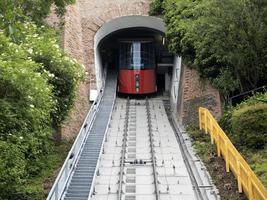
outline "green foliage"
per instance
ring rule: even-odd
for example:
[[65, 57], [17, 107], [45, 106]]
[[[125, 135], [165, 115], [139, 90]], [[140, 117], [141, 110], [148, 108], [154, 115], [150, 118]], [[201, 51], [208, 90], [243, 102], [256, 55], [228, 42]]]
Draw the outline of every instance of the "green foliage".
[[232, 117], [232, 127], [234, 140], [239, 144], [249, 148], [253, 148], [257, 149], [264, 148], [266, 144], [267, 140], [267, 120], [266, 122], [267, 116], [267, 104], [262, 103], [258, 103], [258, 104], [247, 106], [243, 106], [243, 107], [239, 109], [234, 111]]
[[0, 199], [13, 199], [12, 194], [14, 194], [14, 190], [16, 193], [16, 187], [14, 186], [19, 186], [21, 187], [25, 181], [24, 179], [26, 174], [25, 171], [25, 167], [26, 165], [23, 153], [20, 150], [19, 146], [8, 143], [4, 141], [0, 141], [0, 153], [1, 151], [0, 158], [0, 191], [1, 189], [0, 195]]
[[0, 117], [0, 140], [15, 144], [20, 146], [20, 150], [24, 153], [24, 158], [26, 159], [27, 163], [26, 167], [29, 174], [34, 174], [38, 172], [39, 168], [38, 158], [44, 154], [49, 150], [49, 139], [51, 135], [51, 122], [50, 115], [53, 109], [54, 103], [52, 92], [52, 88], [47, 83], [46, 78], [47, 74], [42, 74], [38, 72], [39, 65], [28, 58], [26, 53], [21, 48], [15, 44], [10, 42], [3, 34], [0, 34]]
[[[52, 135], [55, 130], [66, 117], [73, 104], [77, 87], [83, 76], [83, 69], [77, 61], [67, 56], [59, 46], [58, 36], [55, 31], [41, 24], [43, 20], [49, 12], [51, 4], [54, 2], [62, 14], [63, 13], [65, 4], [74, 0], [60, 0], [38, 1], [24, 0], [14, 1], [9, 0], [0, 2], [0, 117], [0, 199], [11, 199], [15, 200], [28, 199], [34, 199], [39, 200], [45, 198], [42, 186], [43, 178], [37, 183], [31, 184], [30, 180], [40, 177], [45, 178], [42, 175], [45, 170], [50, 172], [59, 166], [57, 162], [61, 162], [61, 156], [57, 154], [53, 154]], [[56, 161], [51, 163], [51, 160]]]
[[[230, 1], [208, 0], [195, 1], [193, 0], [165, 0], [163, 4], [164, 10], [164, 17], [167, 27], [166, 35], [169, 42], [169, 49], [174, 53], [181, 55], [188, 66], [195, 68], [199, 71], [201, 76], [209, 78], [213, 84], [217, 87], [225, 98], [237, 91], [245, 91], [266, 84], [267, 76], [267, 48], [266, 44], [267, 34], [267, 2], [255, 0], [228, 0]], [[151, 5], [159, 5], [156, 0]]]
[[246, 156], [248, 159], [248, 161], [251, 166], [251, 167], [253, 170], [257, 175], [265, 186], [266, 188], [267, 184], [267, 149], [262, 149], [264, 150], [256, 151], [246, 152]]
[[29, 57], [34, 61], [41, 64], [39, 70], [42, 73], [48, 73], [48, 83], [53, 86], [53, 92], [56, 103], [56, 107], [52, 113], [53, 125], [56, 129], [60, 124], [65, 118], [68, 112], [72, 106], [74, 101], [76, 88], [79, 82], [83, 77], [83, 69], [79, 63], [76, 60], [69, 57], [65, 54], [58, 44], [56, 33], [52, 30], [48, 28], [43, 26], [39, 28], [31, 23], [24, 23], [23, 28], [18, 38], [22, 38], [18, 42], [22, 44], [22, 46], [28, 54]]
[[152, 1], [150, 5], [150, 9], [149, 14], [152, 15], [158, 15], [162, 14], [163, 10], [163, 4], [164, 0], [155, 0], [153, 1]]
[[50, 9], [52, 5], [55, 5], [56, 10], [59, 15], [63, 15], [65, 12], [65, 6], [69, 4], [71, 4], [75, 2], [75, 0], [45, 0], [47, 1], [41, 0], [3, 0], [5, 1], [0, 1], [0, 29], [5, 30], [7, 34], [11, 36], [15, 35], [20, 32], [20, 23], [28, 20], [32, 20], [37, 23], [39, 24], [43, 22], [43, 18], [44, 20], [48, 15], [50, 13]]
[[195, 126], [191, 126], [187, 128], [187, 132], [192, 140], [193, 140], [193, 146], [196, 152], [201, 158], [205, 162], [207, 162], [211, 157], [212, 147], [209, 136], [202, 132], [204, 131], [199, 130], [199, 128]]
[[[267, 103], [267, 92], [263, 93], [261, 93], [255, 94], [255, 95], [248, 98], [239, 104], [234, 107], [230, 106], [224, 108], [224, 110], [222, 118], [220, 120], [220, 125], [227, 134], [231, 137], [233, 137], [232, 121], [233, 114], [235, 111], [240, 109], [244, 107], [250, 106], [261, 103]], [[232, 141], [235, 143], [238, 145], [238, 143], [236, 143], [236, 141]], [[232, 139], [234, 140], [234, 138], [230, 138]]]

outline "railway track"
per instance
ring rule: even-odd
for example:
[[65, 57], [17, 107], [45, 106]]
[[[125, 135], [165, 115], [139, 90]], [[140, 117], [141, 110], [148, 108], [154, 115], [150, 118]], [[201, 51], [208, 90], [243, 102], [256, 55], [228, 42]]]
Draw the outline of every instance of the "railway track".
[[191, 166], [192, 160], [184, 150], [184, 147], [174, 131], [170, 123], [164, 107], [163, 101], [161, 97], [149, 99], [138, 99], [115, 98], [116, 90], [116, 78], [115, 74], [109, 73], [104, 92], [97, 102], [94, 103], [68, 156], [47, 199], [48, 200], [56, 200], [60, 199], [69, 200], [141, 200], [151, 200], [180, 199], [184, 200], [205, 199], [210, 199], [200, 191], [199, 187], [203, 187], [204, 183], [197, 182]]
[[[136, 178], [145, 178], [137, 175], [137, 171], [152, 169], [152, 179], [150, 176], [150, 180], [152, 180], [151, 185], [154, 185], [155, 190], [150, 192], [150, 194], [146, 194], [146, 196], [155, 196], [154, 199], [159, 200], [159, 192], [157, 182], [156, 164], [155, 157], [154, 153], [155, 153], [153, 141], [151, 118], [149, 104], [148, 100], [139, 102], [135, 100], [131, 100], [127, 99], [124, 125], [122, 151], [121, 155], [120, 168], [120, 172], [118, 194], [118, 200], [127, 199], [131, 200], [136, 198]], [[140, 149], [146, 149], [146, 153], [142, 155], [141, 153], [137, 154], [137, 141], [147, 138], [148, 143], [144, 143], [138, 147]], [[142, 129], [144, 128], [145, 132], [141, 135], [138, 134], [139, 130], [139, 125]], [[137, 114], [142, 115], [142, 125], [137, 118]], [[137, 110], [137, 105], [142, 108]]]
[[112, 116], [110, 128], [107, 133], [106, 140], [104, 146], [105, 152], [101, 156], [99, 168], [99, 172], [95, 180], [94, 189], [94, 193], [89, 197], [93, 200], [107, 199], [128, 200], [138, 200], [144, 199], [148, 200], [171, 199], [175, 199], [192, 200], [197, 199], [195, 193], [187, 168], [185, 164], [176, 138], [165, 111], [163, 103], [160, 98], [142, 100], [117, 98]]

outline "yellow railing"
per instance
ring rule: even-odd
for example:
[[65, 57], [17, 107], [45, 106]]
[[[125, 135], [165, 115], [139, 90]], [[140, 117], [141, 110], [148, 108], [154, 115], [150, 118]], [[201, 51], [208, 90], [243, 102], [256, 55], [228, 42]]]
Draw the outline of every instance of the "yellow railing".
[[248, 164], [234, 146], [230, 140], [218, 124], [217, 122], [208, 109], [200, 107], [199, 110], [199, 125], [201, 130], [204, 129], [206, 133], [210, 134], [212, 144], [216, 143], [217, 152], [218, 156], [223, 156], [226, 164], [226, 172], [232, 171], [236, 178], [238, 183], [238, 190], [240, 193], [245, 192], [250, 200], [267, 200], [267, 190], [249, 166]]

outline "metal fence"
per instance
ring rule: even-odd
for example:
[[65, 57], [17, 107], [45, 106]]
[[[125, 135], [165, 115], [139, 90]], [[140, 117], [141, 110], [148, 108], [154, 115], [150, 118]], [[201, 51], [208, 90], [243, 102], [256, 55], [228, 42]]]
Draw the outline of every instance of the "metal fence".
[[212, 144], [216, 144], [218, 156], [223, 156], [226, 164], [226, 171], [228, 172], [231, 170], [237, 180], [238, 184], [238, 190], [241, 194], [244, 191], [250, 200], [267, 200], [267, 190], [252, 170], [248, 164], [234, 146], [230, 140], [218, 124], [217, 122], [208, 109], [200, 107], [199, 110], [199, 125], [201, 130], [204, 129], [206, 133], [210, 134]]

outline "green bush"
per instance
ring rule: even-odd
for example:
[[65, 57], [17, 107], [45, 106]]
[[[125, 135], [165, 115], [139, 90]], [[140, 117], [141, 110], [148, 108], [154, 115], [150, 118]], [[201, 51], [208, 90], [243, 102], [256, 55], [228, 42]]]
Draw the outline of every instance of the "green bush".
[[223, 130], [227, 131], [225, 132], [231, 136], [233, 131], [232, 128], [232, 117], [234, 110], [237, 110], [245, 106], [254, 105], [258, 103], [267, 103], [267, 92], [264, 93], [257, 93], [254, 95], [250, 97], [249, 97], [239, 104], [234, 107], [232, 106], [226, 106], [224, 109], [222, 118], [220, 120], [220, 124], [223, 129]]
[[19, 146], [8, 143], [4, 141], [0, 141], [0, 192], [0, 199], [14, 199], [14, 193], [16, 193], [17, 187], [22, 187], [23, 183], [25, 183], [25, 182], [26, 170], [25, 172], [26, 163], [24, 158], [24, 154], [20, 150]]
[[[52, 151], [52, 138], [53, 128], [58, 127], [67, 114], [73, 104], [78, 83], [83, 76], [83, 69], [75, 60], [70, 58], [60, 49], [55, 31], [45, 27], [37, 27], [33, 23], [27, 22], [21, 28], [22, 32], [18, 33], [16, 43], [0, 31], [0, 144], [0, 152], [6, 152], [1, 149], [2, 142], [7, 146], [14, 150], [14, 163], [8, 164], [10, 159], [12, 159], [12, 153], [8, 153], [4, 156], [0, 155], [0, 170], [8, 165], [14, 165], [9, 168], [18, 170], [22, 166], [24, 175], [20, 177], [21, 181], [14, 179], [16, 174], [9, 173], [5, 169], [0, 175], [0, 185], [1, 194], [0, 199], [42, 199], [42, 190], [22, 185], [22, 181], [25, 185], [28, 179], [40, 175], [41, 171], [47, 166], [47, 155]], [[5, 179], [9, 181], [1, 181]]]
[[163, 0], [152, 0], [150, 13], [154, 14], [158, 12], [163, 13], [167, 29], [166, 34], [169, 50], [173, 53], [182, 56], [184, 64], [197, 70], [201, 76], [210, 80], [213, 85], [219, 89], [221, 95], [226, 99], [230, 96], [243, 91], [247, 91], [267, 84], [267, 57], [261, 55], [266, 55], [267, 47], [265, 43], [267, 35], [267, 1], [259, 1], [247, 0], [243, 1], [237, 0], [218, 1], [210, 0], [201, 1], [191, 0]]
[[153, 1], [152, 1], [150, 5], [150, 9], [149, 14], [152, 15], [158, 15], [162, 14], [163, 10], [163, 4], [164, 0], [155, 0]]
[[259, 103], [257, 104], [244, 106], [238, 109], [234, 110], [232, 117], [232, 128], [234, 140], [239, 144], [241, 145], [249, 148], [260, 149], [265, 147], [267, 140], [267, 120], [266, 122], [267, 116], [267, 104], [263, 103]]
[[[45, 178], [52, 174], [53, 170], [47, 171], [48, 168], [56, 169], [61, 159], [61, 155], [54, 155], [60, 158], [60, 159], [52, 159], [50, 155], [53, 154], [52, 134], [64, 119], [73, 104], [77, 87], [79, 82], [83, 76], [83, 70], [76, 60], [69, 58], [59, 46], [58, 34], [53, 30], [45, 26], [41, 26], [45, 18], [49, 13], [51, 5], [54, 4], [57, 11], [62, 15], [65, 10], [65, 5], [72, 3], [76, 0], [61, 0], [39, 1], [28, 0], [16, 1], [7, 0], [9, 1], [0, 1], [0, 153], [0, 199], [25, 200], [31, 199], [35, 200], [45, 199], [45, 197], [42, 184]], [[58, 162], [56, 167], [50, 160], [54, 160]], [[44, 171], [50, 174], [44, 175]]]
[[26, 53], [17, 45], [11, 42], [2, 34], [0, 34], [0, 98], [0, 140], [19, 145], [21, 150], [24, 154], [26, 160], [31, 163], [26, 168], [33, 169], [38, 163], [38, 157], [47, 153], [50, 139], [52, 131], [51, 126], [51, 112], [53, 111], [54, 103], [52, 91], [52, 87], [47, 84], [47, 78], [48, 74], [41, 74], [38, 70], [40, 65], [28, 58]]
[[44, 26], [38, 28], [38, 27], [31, 23], [25, 23], [20, 34], [19, 38], [23, 38], [18, 42], [20, 42], [30, 58], [37, 63], [40, 63], [40, 67], [39, 71], [42, 73], [48, 73], [48, 83], [53, 86], [53, 90], [54, 98], [56, 102], [56, 106], [52, 115], [53, 125], [56, 129], [66, 117], [68, 112], [72, 106], [74, 102], [75, 94], [79, 81], [82, 80], [84, 70], [81, 66], [76, 60], [71, 58], [65, 54], [58, 44], [56, 32]]

